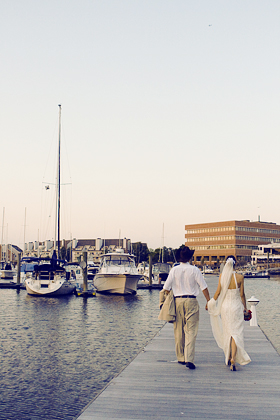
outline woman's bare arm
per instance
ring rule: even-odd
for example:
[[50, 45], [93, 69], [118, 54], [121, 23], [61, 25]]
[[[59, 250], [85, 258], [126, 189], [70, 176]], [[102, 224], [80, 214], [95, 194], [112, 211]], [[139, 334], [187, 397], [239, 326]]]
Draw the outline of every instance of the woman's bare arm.
[[221, 285], [220, 281], [221, 275], [219, 277], [219, 281], [217, 289], [213, 297], [215, 301], [216, 299], [217, 301], [219, 294], [220, 296], [221, 289]]
[[244, 310], [247, 311], [246, 298], [244, 288], [244, 277], [242, 276], [240, 287], [240, 295], [242, 303], [244, 307]]

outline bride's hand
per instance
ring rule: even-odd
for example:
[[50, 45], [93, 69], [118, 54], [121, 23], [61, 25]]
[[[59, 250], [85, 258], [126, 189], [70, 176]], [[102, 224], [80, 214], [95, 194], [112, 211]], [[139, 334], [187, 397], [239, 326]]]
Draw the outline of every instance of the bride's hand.
[[205, 310], [209, 311], [208, 310], [208, 301], [205, 306]]

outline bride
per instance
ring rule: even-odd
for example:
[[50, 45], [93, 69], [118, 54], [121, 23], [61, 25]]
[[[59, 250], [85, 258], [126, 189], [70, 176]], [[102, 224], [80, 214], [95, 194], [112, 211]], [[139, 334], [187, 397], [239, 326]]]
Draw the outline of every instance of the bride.
[[215, 295], [208, 303], [208, 311], [210, 315], [211, 324], [214, 337], [219, 347], [223, 349], [225, 356], [225, 363], [229, 365], [231, 371], [236, 371], [235, 363], [242, 365], [248, 364], [251, 360], [244, 348], [243, 331], [244, 312], [247, 313], [245, 293], [244, 292], [244, 277], [234, 272], [233, 267], [236, 262], [235, 256], [229, 256], [226, 261], [223, 271], [219, 278], [218, 286]]

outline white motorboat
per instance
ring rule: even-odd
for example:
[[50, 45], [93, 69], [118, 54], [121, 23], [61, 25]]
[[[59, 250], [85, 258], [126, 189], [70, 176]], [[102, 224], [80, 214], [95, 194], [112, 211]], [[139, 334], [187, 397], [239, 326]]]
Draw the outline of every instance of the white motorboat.
[[[75, 293], [79, 296], [83, 294], [84, 292], [84, 279], [83, 270], [80, 264], [76, 262], [72, 262], [65, 264], [65, 268], [67, 277], [69, 280], [71, 284], [75, 285]], [[91, 264], [88, 264], [87, 271], [87, 287], [86, 285], [87, 291], [87, 295], [91, 295], [92, 296], [96, 295], [96, 289], [93, 282], [93, 279], [94, 275], [92, 278], [91, 272], [89, 275], [89, 265]], [[98, 266], [95, 266], [95, 269], [98, 270]]]
[[203, 274], [214, 274], [214, 271], [211, 267], [207, 266], [203, 266]]
[[67, 274], [66, 275], [70, 282], [73, 283], [83, 283], [83, 271], [79, 263], [75, 262], [68, 262], [70, 263], [66, 263], [64, 266], [65, 269]]
[[17, 273], [15, 269], [12, 266], [12, 264], [4, 261], [1, 261], [0, 272], [0, 278], [6, 280], [11, 280], [15, 277]]
[[17, 277], [16, 279], [17, 272], [13, 268], [11, 264], [4, 261], [0, 261], [0, 288], [14, 288], [16, 285]]
[[98, 265], [93, 262], [88, 261], [87, 265], [87, 269], [88, 281], [93, 281], [95, 276], [99, 269], [99, 265]]
[[136, 294], [138, 281], [143, 276], [138, 271], [135, 264], [135, 258], [132, 254], [124, 253], [122, 249], [118, 249], [114, 252], [105, 254], [101, 256], [100, 267], [94, 278], [94, 284], [98, 292], [103, 292], [119, 294]]
[[15, 286], [16, 278], [16, 271], [14, 270], [13, 269], [10, 264], [6, 263], [5, 261], [1, 261], [0, 264], [0, 288], [12, 288]]

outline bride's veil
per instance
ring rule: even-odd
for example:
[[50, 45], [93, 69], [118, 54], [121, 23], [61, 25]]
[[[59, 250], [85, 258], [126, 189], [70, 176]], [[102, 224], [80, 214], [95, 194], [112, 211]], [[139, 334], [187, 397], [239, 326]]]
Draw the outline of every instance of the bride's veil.
[[220, 316], [222, 304], [229, 286], [233, 272], [233, 266], [235, 262], [233, 258], [228, 258], [226, 263], [222, 272], [220, 281], [221, 287], [220, 294], [216, 302], [213, 298], [208, 302], [208, 311], [210, 315], [210, 319], [213, 333], [215, 339], [219, 347], [223, 349], [223, 334], [221, 318]]

